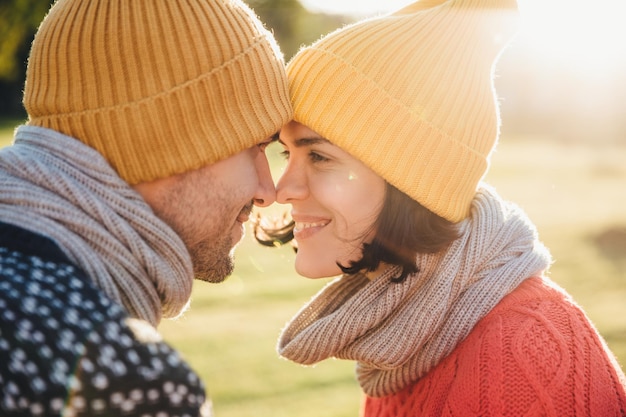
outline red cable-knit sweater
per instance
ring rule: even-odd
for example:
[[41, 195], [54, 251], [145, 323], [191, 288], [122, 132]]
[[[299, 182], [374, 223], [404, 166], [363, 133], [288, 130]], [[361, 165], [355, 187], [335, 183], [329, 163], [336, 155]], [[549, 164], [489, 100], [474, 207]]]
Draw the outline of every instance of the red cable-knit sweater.
[[504, 299], [476, 325], [470, 334], [449, 356], [417, 383], [395, 394], [380, 398], [365, 397], [362, 417], [405, 417], [528, 416], [563, 417], [567, 416], [620, 417], [626, 416], [626, 379], [615, 359], [594, 327], [581, 309], [561, 290], [538, 278], [533, 278], [526, 281]]

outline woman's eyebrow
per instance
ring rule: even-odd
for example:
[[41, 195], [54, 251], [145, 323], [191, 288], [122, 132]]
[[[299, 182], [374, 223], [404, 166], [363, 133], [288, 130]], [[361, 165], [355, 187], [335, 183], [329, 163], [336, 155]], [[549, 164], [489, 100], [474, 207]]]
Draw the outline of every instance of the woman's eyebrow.
[[[302, 147], [309, 146], [317, 144], [323, 144], [330, 143], [327, 139], [318, 137], [306, 137], [302, 138], [299, 138], [294, 141], [294, 146], [297, 147]], [[278, 140], [281, 144], [285, 145], [285, 143], [279, 138]]]

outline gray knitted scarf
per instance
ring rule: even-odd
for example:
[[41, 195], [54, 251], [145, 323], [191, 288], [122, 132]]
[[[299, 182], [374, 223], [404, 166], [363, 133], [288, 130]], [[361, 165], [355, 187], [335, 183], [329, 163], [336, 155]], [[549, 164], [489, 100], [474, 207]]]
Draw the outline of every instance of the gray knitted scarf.
[[391, 283], [389, 278], [398, 273], [398, 267], [393, 267], [371, 282], [362, 274], [343, 276], [329, 283], [288, 323], [281, 335], [278, 346], [279, 353], [286, 358], [301, 364], [313, 364], [330, 357], [357, 361], [357, 376], [364, 393], [377, 398], [397, 392], [420, 379], [450, 353], [469, 333], [477, 322], [483, 317], [506, 295], [527, 278], [539, 274], [548, 268], [551, 261], [549, 252], [538, 240], [536, 229], [519, 208], [500, 199], [493, 189], [483, 186], [473, 201], [470, 218], [461, 223], [461, 236], [445, 252], [418, 256], [419, 272], [400, 283]]
[[182, 241], [169, 226], [156, 217], [138, 193], [119, 177], [98, 152], [77, 140], [48, 129], [21, 125], [17, 130], [13, 145], [0, 150], [0, 220], [46, 236], [54, 240], [69, 259], [83, 269], [96, 285], [112, 299], [123, 305], [133, 317], [143, 319], [156, 326], [162, 317], [174, 317], [182, 313], [189, 303], [193, 278], [193, 272], [190, 257]]

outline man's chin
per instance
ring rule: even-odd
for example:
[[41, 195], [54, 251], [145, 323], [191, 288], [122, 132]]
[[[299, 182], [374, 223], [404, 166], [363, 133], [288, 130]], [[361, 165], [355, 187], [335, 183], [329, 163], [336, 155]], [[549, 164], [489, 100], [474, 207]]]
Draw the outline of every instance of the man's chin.
[[[234, 247], [228, 251], [222, 251], [217, 248], [213, 248], [212, 256], [208, 257], [206, 255], [210, 249], [207, 248], [205, 251], [200, 251], [205, 255], [204, 257], [196, 256], [192, 256], [194, 268], [194, 275], [195, 279], [211, 283], [220, 283], [225, 281], [234, 272]], [[213, 258], [217, 255], [217, 259]], [[201, 262], [197, 262], [200, 258]]]
[[197, 275], [196, 278], [207, 282], [214, 283], [219, 283], [223, 282], [233, 273], [234, 269], [234, 259], [232, 250], [226, 258], [220, 259], [218, 263], [213, 265], [213, 267]]

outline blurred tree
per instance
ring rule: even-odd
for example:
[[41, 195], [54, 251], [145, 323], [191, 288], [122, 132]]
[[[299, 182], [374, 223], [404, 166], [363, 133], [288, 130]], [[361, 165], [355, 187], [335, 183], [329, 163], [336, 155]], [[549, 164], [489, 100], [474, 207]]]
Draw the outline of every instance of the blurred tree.
[[30, 45], [36, 29], [54, 0], [1, 0], [0, 5], [0, 116], [11, 116], [24, 115], [21, 103], [21, 93], [24, 81], [26, 62]]
[[19, 75], [22, 70], [18, 57], [19, 52], [24, 48], [24, 44], [29, 45], [32, 37], [36, 29], [52, 3], [52, 0], [3, 0], [0, 4], [0, 78], [6, 80], [15, 80]]
[[250, 5], [269, 29], [273, 32], [281, 48], [286, 60], [288, 60], [297, 52], [301, 45], [309, 44], [316, 40], [323, 35], [351, 21], [346, 16], [312, 13], [302, 6], [298, 0], [247, 0], [246, 2]]
[[294, 53], [298, 47], [296, 36], [297, 28], [296, 22], [299, 20], [299, 16], [305, 13], [304, 7], [296, 0], [250, 0], [246, 3], [257, 13], [268, 29], [272, 31], [277, 39], [286, 58]]

